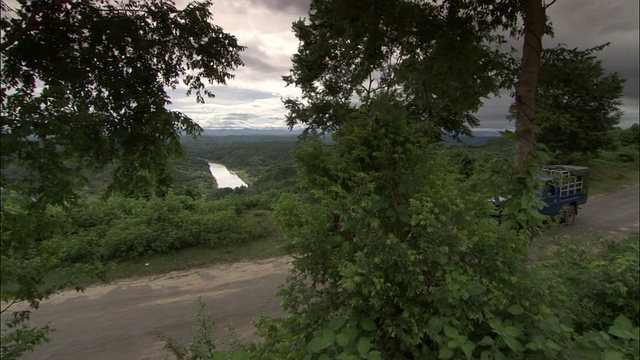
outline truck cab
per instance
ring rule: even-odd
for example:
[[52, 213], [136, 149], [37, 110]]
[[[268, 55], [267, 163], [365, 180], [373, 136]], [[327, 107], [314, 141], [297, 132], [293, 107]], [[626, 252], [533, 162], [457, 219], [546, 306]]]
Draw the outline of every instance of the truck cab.
[[547, 205], [539, 211], [544, 215], [556, 217], [560, 216], [562, 221], [569, 224], [573, 222], [578, 212], [578, 206], [586, 203], [588, 198], [588, 181], [589, 167], [563, 165], [555, 165], [543, 167], [543, 175], [539, 177], [544, 183], [544, 185], [540, 192], [539, 197]]
[[[558, 219], [562, 222], [568, 224], [572, 224], [578, 212], [579, 205], [586, 204], [588, 197], [588, 177], [590, 169], [588, 167], [565, 165], [544, 166], [542, 173], [538, 178], [544, 183], [537, 195], [539, 199], [543, 201], [545, 205], [540, 211], [541, 214]], [[502, 215], [503, 203], [509, 200], [508, 198], [499, 197], [490, 199], [494, 206], [495, 212], [490, 216], [500, 222], [502, 219]]]

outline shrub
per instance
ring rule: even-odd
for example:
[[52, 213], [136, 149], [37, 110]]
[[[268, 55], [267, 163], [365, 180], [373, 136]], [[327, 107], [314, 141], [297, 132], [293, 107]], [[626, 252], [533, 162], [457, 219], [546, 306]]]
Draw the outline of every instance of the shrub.
[[202, 245], [215, 248], [262, 238], [270, 230], [261, 224], [263, 220], [244, 217], [245, 210], [258, 207], [264, 208], [264, 200], [259, 196], [230, 196], [221, 200], [209, 202], [171, 194], [164, 198], [138, 199], [119, 198], [115, 197], [104, 200], [93, 198], [81, 202], [69, 212], [67, 218], [59, 214], [55, 216], [64, 219], [64, 225], [56, 236], [46, 241], [44, 246], [55, 251], [63, 262], [70, 264], [78, 262], [90, 263], [99, 260], [108, 261], [154, 254], [164, 253], [191, 246]]

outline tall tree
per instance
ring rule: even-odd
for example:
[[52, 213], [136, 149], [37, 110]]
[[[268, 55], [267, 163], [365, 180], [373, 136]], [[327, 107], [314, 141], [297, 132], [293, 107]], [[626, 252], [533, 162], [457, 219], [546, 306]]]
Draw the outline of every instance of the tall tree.
[[542, 43], [546, 21], [545, 8], [542, 0], [524, 0], [523, 14], [524, 28], [524, 42], [516, 92], [516, 136], [515, 163], [516, 167], [522, 167], [526, 161], [528, 156], [535, 147], [536, 143], [536, 134], [534, 126], [535, 112], [535, 102], [541, 63]]
[[376, 94], [384, 92], [399, 100], [429, 128], [433, 137], [439, 138], [441, 132], [468, 133], [470, 127], [478, 125], [478, 121], [473, 115], [482, 105], [482, 98], [498, 91], [509, 83], [512, 72], [509, 55], [489, 46], [503, 40], [491, 32], [492, 27], [452, 1], [449, 6], [440, 6], [432, 3], [400, 0], [388, 1], [312, 1], [308, 20], [294, 22], [293, 30], [300, 41], [299, 52], [293, 56], [293, 68], [290, 76], [285, 77], [286, 84], [298, 86], [302, 91], [302, 99], [286, 99], [285, 104], [289, 112], [288, 125], [303, 124], [310, 131], [337, 131], [351, 110], [369, 101]]
[[[321, 129], [336, 130], [345, 109], [366, 100], [376, 85], [391, 89], [433, 129], [437, 138], [440, 131], [465, 133], [479, 122], [472, 114], [482, 106], [481, 98], [513, 84], [509, 72], [518, 74], [515, 91], [517, 108], [515, 165], [521, 167], [536, 144], [535, 122], [535, 98], [539, 74], [543, 35], [551, 29], [547, 26], [546, 9], [556, 1], [546, 4], [541, 0], [525, 0], [518, 2], [503, 0], [461, 1], [445, 1], [439, 5], [424, 1], [345, 1], [313, 1], [308, 21], [301, 20], [294, 24], [294, 31], [301, 42], [299, 53], [294, 56], [292, 75], [284, 78], [286, 82], [302, 88], [304, 102], [290, 99], [284, 101], [289, 111], [289, 125], [300, 124], [308, 125], [310, 130]], [[499, 29], [510, 31], [512, 36], [523, 37], [522, 57], [517, 72], [511, 56], [489, 47], [502, 42], [502, 38], [494, 34]], [[447, 57], [443, 66], [433, 67], [428, 64]], [[457, 101], [458, 105], [451, 107], [448, 100]]]
[[[195, 92], [197, 102], [213, 94], [205, 83], [222, 83], [234, 76], [230, 72], [242, 64], [239, 54], [244, 48], [238, 44], [236, 38], [212, 23], [211, 1], [192, 2], [180, 9], [171, 0], [127, 1], [77, 0], [20, 0], [14, 5], [2, 0], [2, 15], [0, 19], [2, 58], [0, 88], [0, 122], [2, 203], [1, 272], [1, 297], [3, 302], [27, 301], [32, 309], [60, 287], [42, 288], [43, 275], [56, 263], [56, 257], [41, 251], [40, 243], [55, 231], [56, 221], [45, 213], [50, 205], [64, 205], [73, 200], [76, 188], [84, 170], [116, 165], [113, 188], [132, 195], [142, 188], [163, 192], [170, 180], [167, 162], [173, 156], [181, 153], [180, 134], [197, 135], [201, 128], [185, 115], [167, 108], [171, 101], [166, 89], [176, 89], [182, 79], [188, 94]], [[29, 311], [20, 311], [6, 322], [14, 331], [2, 332], [1, 358], [13, 358], [28, 350], [44, 338], [47, 329], [30, 328], [25, 324]], [[5, 170], [17, 166], [23, 170], [20, 178], [8, 178]]]
[[620, 107], [624, 81], [616, 74], [607, 74], [596, 54], [604, 48], [607, 44], [587, 49], [570, 49], [563, 46], [544, 50], [537, 97], [536, 123], [540, 129], [539, 142], [545, 144], [549, 150], [555, 153], [558, 160], [568, 160], [572, 154], [593, 154], [612, 145], [614, 141], [610, 133], [619, 122], [621, 115]]

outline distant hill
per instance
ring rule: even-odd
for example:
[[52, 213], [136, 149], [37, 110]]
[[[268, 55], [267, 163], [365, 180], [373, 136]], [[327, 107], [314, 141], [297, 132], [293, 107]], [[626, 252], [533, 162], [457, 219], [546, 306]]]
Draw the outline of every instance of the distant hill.
[[[204, 129], [203, 134], [205, 136], [211, 136], [228, 137], [229, 140], [233, 139], [241, 141], [259, 141], [268, 139], [270, 137], [280, 137], [297, 136], [303, 131], [297, 130], [290, 131], [286, 129]], [[484, 145], [488, 140], [500, 137], [499, 132], [491, 130], [479, 130], [474, 132], [474, 137], [464, 136], [459, 136], [457, 141], [451, 137], [445, 137], [445, 141], [448, 146], [452, 146], [465, 144], [473, 146]], [[238, 137], [246, 137], [242, 139], [238, 139]]]
[[447, 136], [444, 138], [446, 146], [454, 146], [461, 145], [465, 144], [471, 146], [478, 146], [486, 144], [489, 140], [499, 138], [502, 136], [497, 132], [483, 132], [475, 133], [473, 137], [467, 136], [459, 136], [457, 140], [451, 137]]
[[294, 130], [290, 131], [286, 129], [204, 129], [203, 134], [201, 135], [216, 136], [259, 136], [263, 135], [272, 136], [294, 136], [298, 135], [303, 131], [299, 130]]

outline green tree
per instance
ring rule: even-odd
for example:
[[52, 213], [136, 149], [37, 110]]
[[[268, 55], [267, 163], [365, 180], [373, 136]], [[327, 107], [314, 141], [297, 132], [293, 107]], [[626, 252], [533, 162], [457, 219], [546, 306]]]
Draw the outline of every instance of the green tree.
[[494, 26], [453, 2], [446, 2], [446, 6], [425, 2], [396, 0], [392, 1], [312, 1], [309, 18], [295, 22], [292, 28], [300, 41], [299, 52], [293, 56], [291, 75], [283, 77], [286, 83], [301, 88], [303, 99], [286, 99], [285, 105], [289, 111], [287, 119], [290, 126], [301, 124], [307, 126], [307, 132], [322, 131], [337, 131], [346, 120], [351, 110], [367, 103], [379, 93], [388, 94], [399, 101], [429, 129], [428, 136], [440, 140], [441, 132], [468, 133], [470, 128], [479, 124], [473, 115], [482, 105], [481, 99], [511, 84], [514, 64], [510, 56], [489, 45], [504, 41], [492, 32]]
[[619, 131], [618, 136], [618, 141], [620, 145], [625, 146], [635, 145], [636, 147], [640, 146], [640, 127], [637, 122], [627, 129]]
[[[525, 269], [527, 238], [491, 222], [489, 196], [461, 180], [432, 143], [444, 131], [465, 133], [475, 122], [471, 114], [481, 106], [481, 98], [510, 83], [511, 57], [489, 47], [500, 41], [491, 31], [507, 22], [494, 18], [491, 5], [501, 4], [510, 15], [519, 14], [519, 7], [502, 2], [483, 2], [479, 8], [464, 2], [448, 1], [442, 6], [422, 1], [361, 2], [313, 1], [309, 20], [296, 22], [293, 28], [301, 42], [291, 75], [284, 80], [302, 88], [302, 100], [287, 99], [289, 125], [302, 124], [308, 126], [297, 154], [306, 193], [283, 201], [277, 212], [292, 242], [291, 250], [295, 257], [293, 275], [282, 290], [287, 318], [260, 324], [265, 340], [251, 349], [256, 358], [268, 359], [385, 358], [498, 358], [523, 353], [551, 357], [558, 353], [550, 344], [526, 350], [522, 342], [531, 340], [532, 334], [523, 330], [535, 326], [536, 316], [546, 310], [544, 303], [527, 302], [527, 311], [537, 314], [520, 322], [509, 315], [522, 315], [526, 310], [518, 304], [530, 287], [516, 280]], [[560, 328], [549, 332], [535, 331], [542, 342], [567, 341], [571, 332]], [[533, 169], [517, 179], [533, 189]], [[335, 144], [324, 144], [317, 133], [333, 132]], [[517, 202], [530, 209], [536, 204]]]
[[[166, 108], [170, 102], [167, 88], [176, 89], [182, 79], [189, 95], [194, 92], [198, 103], [213, 95], [206, 84], [221, 83], [232, 77], [231, 71], [242, 65], [239, 53], [245, 48], [237, 44], [236, 38], [212, 23], [211, 1], [193, 2], [180, 9], [170, 0], [130, 1], [121, 2], [61, 0], [37, 0], [12, 3], [3, 1], [0, 21], [2, 58], [0, 88], [0, 121], [2, 204], [1, 275], [2, 301], [10, 303], [26, 301], [32, 309], [61, 287], [41, 288], [43, 275], [57, 264], [57, 257], [42, 250], [41, 243], [57, 231], [58, 221], [46, 215], [49, 204], [66, 205], [73, 201], [83, 171], [116, 165], [112, 188], [129, 195], [140, 195], [165, 192], [170, 181], [168, 160], [182, 153], [179, 140], [181, 134], [198, 135], [201, 128], [184, 114]], [[2, 358], [14, 358], [43, 340], [46, 331], [27, 327], [28, 311], [20, 311], [7, 323], [14, 331], [2, 332]], [[23, 169], [21, 178], [7, 178], [4, 170], [17, 166]]]
[[[284, 290], [284, 307], [292, 316], [285, 325], [292, 337], [285, 337], [286, 351], [272, 357], [303, 358], [305, 354], [327, 354], [331, 357], [355, 355], [383, 358], [432, 358], [438, 354], [441, 339], [436, 321], [466, 332], [481, 323], [483, 315], [473, 310], [483, 307], [489, 312], [507, 304], [508, 296], [494, 303], [493, 295], [521, 265], [526, 248], [524, 240], [495, 225], [488, 215], [490, 208], [485, 194], [467, 192], [438, 149], [429, 146], [428, 131], [398, 100], [381, 95], [352, 113], [342, 126], [333, 146], [323, 145], [316, 137], [308, 137], [297, 154], [309, 195], [283, 202], [277, 212], [292, 242], [292, 253], [296, 254], [294, 274]], [[466, 314], [455, 310], [458, 301], [468, 303]], [[459, 355], [472, 343], [460, 342]], [[321, 344], [331, 345], [333, 335], [338, 343], [326, 348]], [[480, 282], [474, 279], [492, 279], [492, 283]], [[266, 343], [277, 343], [276, 339], [266, 338]], [[493, 264], [494, 259], [501, 259], [501, 265]]]
[[575, 154], [580, 155], [594, 154], [613, 145], [614, 140], [610, 134], [619, 121], [622, 114], [620, 108], [624, 81], [616, 74], [607, 74], [596, 54], [607, 45], [602, 45], [588, 49], [570, 49], [563, 46], [545, 50], [543, 54], [543, 62], [537, 97], [537, 106], [536, 123], [540, 128], [539, 142], [545, 144], [550, 151], [556, 154], [558, 160], [565, 161]]

